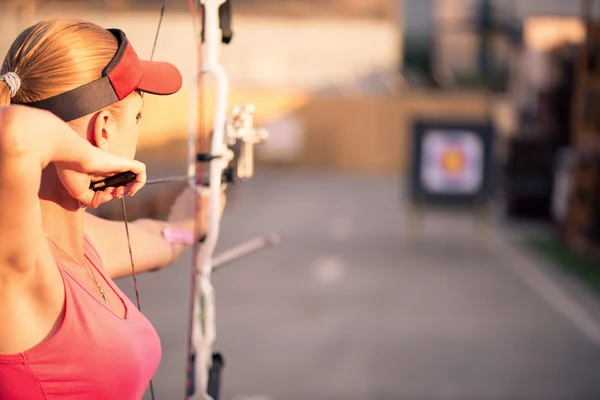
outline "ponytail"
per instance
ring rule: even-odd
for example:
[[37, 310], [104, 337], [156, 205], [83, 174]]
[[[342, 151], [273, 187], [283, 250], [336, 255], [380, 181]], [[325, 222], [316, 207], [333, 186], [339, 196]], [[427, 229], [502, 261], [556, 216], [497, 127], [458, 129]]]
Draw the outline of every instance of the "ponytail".
[[8, 86], [4, 81], [0, 81], [0, 107], [5, 106], [7, 106], [11, 104], [10, 88]]
[[[10, 99], [14, 97], [18, 92], [21, 86], [21, 81], [19, 77], [16, 73], [12, 72], [8, 72], [0, 76], [0, 81], [3, 82], [3, 87], [0, 93], [7, 91], [4, 89], [8, 89], [8, 98], [5, 105], [10, 104]], [[4, 95], [2, 99], [4, 101]]]

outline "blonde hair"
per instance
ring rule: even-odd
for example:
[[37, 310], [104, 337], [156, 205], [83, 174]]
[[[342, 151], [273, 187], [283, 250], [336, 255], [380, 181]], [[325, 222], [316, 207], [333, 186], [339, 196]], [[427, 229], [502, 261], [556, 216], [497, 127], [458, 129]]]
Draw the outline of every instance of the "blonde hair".
[[20, 88], [11, 100], [9, 85], [0, 80], [0, 106], [16, 103], [26, 103], [45, 99], [73, 89], [100, 78], [102, 71], [114, 56], [118, 46], [117, 39], [107, 30], [90, 22], [73, 19], [55, 19], [40, 22], [24, 30], [15, 40], [9, 50], [0, 69], [0, 75], [10, 72], [16, 73], [22, 82]]

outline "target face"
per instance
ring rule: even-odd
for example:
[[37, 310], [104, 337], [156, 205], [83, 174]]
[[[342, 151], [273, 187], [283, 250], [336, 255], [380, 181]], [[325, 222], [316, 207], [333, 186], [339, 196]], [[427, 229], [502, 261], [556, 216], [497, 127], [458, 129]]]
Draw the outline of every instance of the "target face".
[[474, 194], [480, 190], [483, 182], [484, 174], [484, 144], [479, 136], [469, 131], [450, 131], [432, 130], [425, 133], [423, 138], [421, 159], [423, 163], [420, 172], [420, 178], [423, 188], [431, 194], [457, 194], [461, 195]]

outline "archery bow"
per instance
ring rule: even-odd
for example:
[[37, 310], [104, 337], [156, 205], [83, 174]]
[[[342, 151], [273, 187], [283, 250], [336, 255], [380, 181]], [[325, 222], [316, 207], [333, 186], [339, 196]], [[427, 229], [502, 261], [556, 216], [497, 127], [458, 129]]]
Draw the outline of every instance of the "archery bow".
[[[276, 234], [250, 240], [227, 251], [213, 259], [213, 254], [219, 235], [220, 222], [219, 217], [220, 192], [222, 184], [252, 177], [254, 172], [254, 145], [267, 139], [267, 131], [254, 127], [254, 106], [234, 107], [231, 117], [227, 118], [227, 106], [229, 94], [229, 80], [220, 60], [220, 43], [230, 43], [232, 37], [231, 24], [231, 0], [189, 0], [190, 10], [193, 18], [196, 37], [197, 60], [203, 64], [198, 69], [190, 103], [190, 122], [188, 136], [188, 170], [186, 176], [149, 180], [146, 184], [161, 183], [186, 179], [193, 192], [200, 194], [205, 185], [203, 168], [198, 168], [198, 164], [208, 166], [209, 216], [209, 229], [201, 244], [197, 241], [193, 247], [188, 342], [188, 349], [186, 400], [218, 400], [220, 387], [220, 371], [224, 361], [221, 355], [212, 351], [216, 336], [215, 297], [211, 279], [213, 269], [278, 242]], [[210, 149], [206, 152], [201, 144], [196, 146], [198, 98], [198, 89], [205, 73], [213, 75], [216, 81], [216, 102]], [[125, 203], [122, 197], [121, 202], [132, 270], [137, 306], [141, 312], [140, 301], [130, 241]], [[106, 179], [93, 189], [99, 190], [133, 178], [125, 173]], [[163, 1], [150, 59], [153, 59], [161, 26], [167, 5], [167, 0]], [[153, 384], [150, 380], [151, 398], [155, 399]], [[202, 230], [196, 217], [196, 233]], [[194, 217], [198, 215], [198, 205], [195, 201]]]
[[[210, 151], [206, 153], [196, 153], [196, 161], [209, 164], [209, 227], [207, 235], [202, 245], [195, 244], [194, 249], [190, 313], [190, 325], [188, 347], [188, 380], [187, 395], [190, 400], [217, 400], [219, 396], [221, 369], [223, 365], [223, 359], [219, 353], [213, 354], [212, 348], [216, 338], [215, 295], [211, 280], [214, 265], [213, 254], [219, 235], [219, 201], [222, 182], [250, 178], [253, 174], [254, 159], [253, 154], [254, 145], [266, 139], [266, 131], [255, 128], [253, 122], [254, 108], [250, 106], [234, 108], [231, 118], [227, 118], [229, 87], [228, 77], [220, 61], [220, 45], [231, 41], [233, 33], [231, 29], [231, 0], [200, 0], [200, 6], [196, 10], [192, 7], [191, 12], [202, 10], [201, 24], [196, 23], [195, 27], [202, 26], [201, 32], [196, 31], [196, 37], [199, 42], [198, 50], [202, 57], [202, 68], [198, 76], [197, 88], [203, 76], [210, 74], [215, 78], [216, 86], [215, 112], [213, 122]], [[241, 256], [261, 247], [256, 246], [250, 250], [242, 246], [228, 253]], [[267, 240], [262, 243], [262, 247], [272, 243]], [[193, 185], [197, 185], [198, 179], [189, 182]], [[230, 163], [234, 164], [228, 171], [226, 167]]]
[[[220, 63], [220, 43], [228, 44], [232, 40], [231, 19], [231, 0], [188, 0], [194, 23], [197, 57], [202, 66], [196, 73], [196, 81], [193, 87], [190, 105], [190, 118], [188, 148], [188, 183], [197, 194], [204, 184], [204, 170], [197, 165], [208, 165], [209, 216], [209, 230], [201, 246], [198, 241], [193, 245], [188, 342], [188, 351], [186, 399], [195, 400], [218, 400], [220, 387], [220, 371], [224, 361], [220, 354], [213, 354], [212, 348], [216, 338], [215, 297], [211, 279], [214, 266], [213, 255], [220, 231], [219, 209], [220, 191], [223, 182], [231, 182], [252, 177], [254, 170], [254, 145], [267, 139], [267, 131], [254, 128], [254, 106], [237, 107], [233, 109], [231, 117], [227, 118], [229, 90], [229, 80], [224, 68]], [[216, 83], [216, 98], [210, 149], [207, 153], [201, 144], [196, 148], [197, 105], [199, 87], [206, 73], [214, 76]], [[264, 238], [255, 239], [234, 248], [220, 255], [221, 264], [234, 260], [277, 242], [278, 238], [272, 235]], [[155, 48], [166, 4], [165, 0], [161, 12], [152, 54]], [[199, 212], [196, 202], [195, 215]], [[197, 232], [202, 230], [197, 225]]]

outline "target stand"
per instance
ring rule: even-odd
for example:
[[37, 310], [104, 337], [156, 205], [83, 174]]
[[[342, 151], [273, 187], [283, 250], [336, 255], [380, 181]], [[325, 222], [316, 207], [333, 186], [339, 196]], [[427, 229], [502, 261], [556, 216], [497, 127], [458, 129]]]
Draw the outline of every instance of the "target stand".
[[433, 207], [437, 208], [471, 210], [478, 223], [479, 238], [485, 238], [491, 227], [491, 201], [494, 193], [493, 184], [493, 127], [490, 121], [478, 122], [454, 120], [450, 121], [432, 120], [414, 120], [412, 132], [412, 160], [408, 174], [408, 195], [409, 203], [407, 220], [407, 227], [410, 237], [417, 235], [427, 210]]

